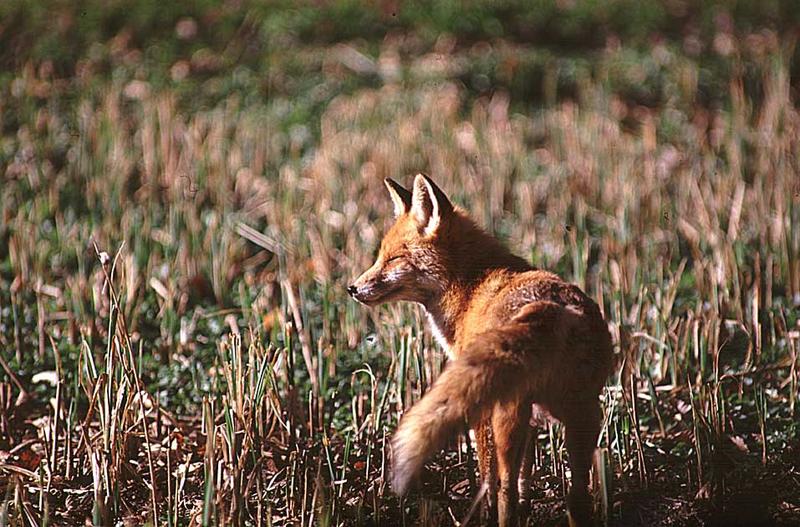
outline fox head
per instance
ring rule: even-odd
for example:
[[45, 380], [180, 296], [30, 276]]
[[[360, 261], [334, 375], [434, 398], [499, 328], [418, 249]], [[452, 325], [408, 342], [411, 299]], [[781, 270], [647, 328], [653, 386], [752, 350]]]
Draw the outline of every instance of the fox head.
[[395, 222], [383, 238], [377, 258], [374, 264], [360, 276], [346, 290], [356, 300], [367, 305], [373, 305], [393, 301], [408, 301], [426, 304], [441, 293], [446, 282], [445, 271], [451, 266], [452, 254], [449, 237], [445, 235], [454, 221], [461, 216], [441, 189], [427, 176], [420, 174], [415, 177], [412, 192], [391, 179], [386, 179], [385, 183], [394, 205]]

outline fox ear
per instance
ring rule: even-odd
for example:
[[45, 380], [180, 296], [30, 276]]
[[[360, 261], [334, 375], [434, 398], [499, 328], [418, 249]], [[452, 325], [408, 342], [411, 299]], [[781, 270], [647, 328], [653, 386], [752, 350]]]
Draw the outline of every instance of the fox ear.
[[442, 219], [452, 212], [453, 207], [444, 192], [429, 178], [422, 174], [418, 174], [415, 178], [413, 188], [412, 202], [410, 211], [425, 235], [430, 235], [434, 233], [440, 225]]
[[398, 217], [403, 214], [408, 212], [411, 208], [412, 196], [410, 192], [395, 181], [387, 177], [384, 182], [388, 190], [394, 206], [394, 216]]

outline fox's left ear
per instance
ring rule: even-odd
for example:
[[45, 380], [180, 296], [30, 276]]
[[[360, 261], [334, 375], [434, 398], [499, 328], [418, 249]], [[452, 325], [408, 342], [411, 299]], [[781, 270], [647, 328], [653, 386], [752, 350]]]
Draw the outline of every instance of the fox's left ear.
[[398, 183], [390, 178], [385, 178], [384, 182], [390, 194], [394, 207], [394, 215], [396, 218], [408, 212], [411, 207], [412, 196], [410, 192]]
[[413, 191], [410, 211], [425, 235], [430, 235], [434, 233], [440, 225], [442, 220], [453, 211], [453, 207], [449, 200], [442, 190], [428, 177], [422, 174], [418, 174], [415, 178], [413, 187]]

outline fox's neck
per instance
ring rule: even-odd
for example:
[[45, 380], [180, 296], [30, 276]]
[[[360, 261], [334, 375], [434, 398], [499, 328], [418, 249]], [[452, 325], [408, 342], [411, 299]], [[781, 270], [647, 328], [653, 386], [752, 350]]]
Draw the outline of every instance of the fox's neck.
[[453, 260], [454, 265], [442, 279], [442, 291], [432, 297], [425, 305], [432, 331], [437, 340], [452, 359], [453, 348], [458, 338], [459, 329], [477, 289], [494, 272], [503, 271], [511, 273], [528, 271], [533, 267], [523, 259], [514, 255], [496, 239], [475, 226], [470, 232], [458, 234], [459, 244], [452, 248]]

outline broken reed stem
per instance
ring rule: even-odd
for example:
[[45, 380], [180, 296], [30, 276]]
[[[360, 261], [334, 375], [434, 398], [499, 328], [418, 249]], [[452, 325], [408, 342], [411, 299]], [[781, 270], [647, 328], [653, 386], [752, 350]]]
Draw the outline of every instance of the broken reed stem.
[[60, 428], [62, 399], [62, 390], [63, 368], [60, 353], [52, 336], [48, 335], [53, 352], [56, 369], [56, 393], [54, 409], [54, 416], [52, 428], [50, 461], [49, 459], [50, 469], [48, 480], [48, 489], [53, 474], [57, 472], [58, 452], [58, 440], [60, 432]]
[[297, 335], [300, 341], [302, 354], [309, 376], [316, 400], [320, 399], [320, 386], [316, 368], [313, 361], [311, 344], [308, 330], [304, 324], [297, 296], [294, 290], [293, 284], [287, 279], [283, 279], [282, 284], [287, 296], [288, 301]]
[[[109, 347], [112, 342], [116, 342], [116, 349], [120, 353], [120, 345], [119, 340], [113, 340], [118, 331], [125, 342], [125, 349], [128, 355], [125, 359], [120, 354], [120, 364], [127, 376], [132, 376], [140, 413], [143, 433], [148, 462], [148, 470], [150, 479], [151, 503], [154, 525], [158, 525], [158, 504], [155, 473], [147, 419], [143, 398], [145, 391], [139, 377], [134, 356], [132, 351], [132, 347], [124, 316], [119, 304], [119, 298], [116, 292], [112, 281], [112, 277], [117, 260], [124, 246], [124, 242], [116, 253], [110, 275], [106, 266], [107, 261], [103, 257], [107, 253], [101, 253], [96, 243], [93, 245], [101, 265], [110, 301], [110, 320], [116, 322], [116, 327], [109, 327]], [[112, 316], [116, 312], [116, 317]], [[142, 344], [140, 340], [140, 348]]]
[[647, 487], [648, 481], [648, 476], [643, 447], [643, 443], [641, 439], [639, 428], [639, 421], [636, 401], [637, 397], [637, 393], [634, 376], [631, 374], [630, 379], [631, 401], [630, 409], [632, 422], [632, 426], [631, 426], [636, 444], [640, 478], [642, 483]]

